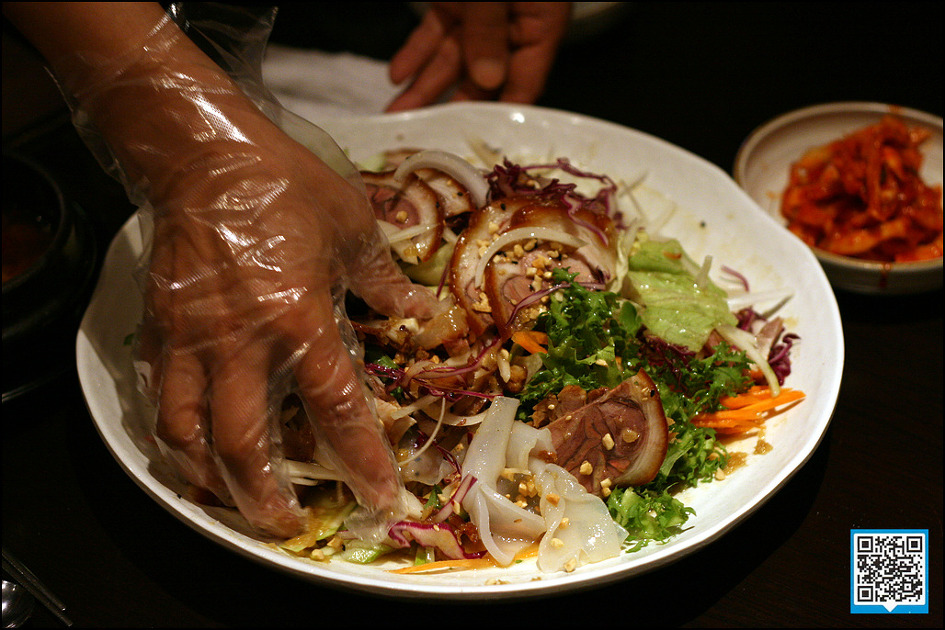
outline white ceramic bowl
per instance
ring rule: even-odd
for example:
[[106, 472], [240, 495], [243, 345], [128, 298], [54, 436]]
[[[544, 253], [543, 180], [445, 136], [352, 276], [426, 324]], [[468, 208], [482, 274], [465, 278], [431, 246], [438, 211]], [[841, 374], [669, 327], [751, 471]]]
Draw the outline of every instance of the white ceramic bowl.
[[[786, 223], [780, 212], [781, 195], [787, 184], [791, 165], [809, 149], [826, 144], [860, 128], [877, 122], [886, 114], [898, 115], [907, 125], [926, 127], [932, 134], [921, 147], [924, 157], [921, 175], [926, 184], [942, 186], [943, 177], [943, 119], [921, 111], [886, 104], [863, 102], [840, 102], [813, 106], [793, 111], [777, 117], [754, 130], [740, 147], [734, 167], [734, 179], [762, 208], [782, 224]], [[895, 295], [935, 290], [942, 287], [943, 269], [942, 259], [905, 263], [886, 263], [862, 260], [814, 250], [832, 285], [836, 288], [862, 293]]]

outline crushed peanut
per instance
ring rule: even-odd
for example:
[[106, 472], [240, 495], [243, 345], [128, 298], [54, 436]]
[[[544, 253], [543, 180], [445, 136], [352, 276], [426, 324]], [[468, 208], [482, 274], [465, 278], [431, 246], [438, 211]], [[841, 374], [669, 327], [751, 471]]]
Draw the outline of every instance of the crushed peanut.
[[606, 433], [603, 437], [601, 441], [603, 446], [608, 451], [614, 449], [615, 443], [610, 433]]
[[584, 475], [588, 475], [592, 474], [593, 470], [593, 466], [589, 461], [585, 460], [581, 465], [579, 469], [579, 472]]
[[479, 301], [472, 306], [473, 310], [480, 312], [490, 313], [492, 311], [488, 296], [484, 292], [480, 292]]
[[611, 489], [612, 481], [610, 478], [606, 478], [600, 482], [602, 496], [605, 498], [609, 497], [612, 491]]

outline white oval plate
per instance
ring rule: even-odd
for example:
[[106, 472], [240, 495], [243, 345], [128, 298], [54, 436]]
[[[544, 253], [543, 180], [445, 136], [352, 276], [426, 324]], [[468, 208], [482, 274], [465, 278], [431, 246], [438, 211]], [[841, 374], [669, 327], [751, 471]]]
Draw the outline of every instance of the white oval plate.
[[389, 565], [363, 566], [341, 562], [319, 563], [288, 556], [251, 534], [242, 519], [231, 510], [210, 508], [190, 502], [141, 430], [151, 416], [135, 389], [136, 378], [130, 350], [123, 340], [135, 330], [140, 311], [140, 298], [131, 271], [143, 248], [136, 217], [131, 219], [114, 239], [104, 264], [103, 273], [77, 336], [77, 361], [80, 380], [94, 424], [119, 464], [153, 499], [186, 524], [215, 542], [257, 561], [305, 579], [363, 591], [403, 597], [482, 600], [542, 595], [608, 583], [648, 571], [691, 553], [721, 536], [775, 493], [810, 457], [827, 429], [838, 395], [844, 355], [841, 325], [835, 299], [823, 271], [810, 251], [761, 210], [720, 168], [673, 145], [634, 130], [574, 114], [531, 107], [479, 103], [446, 105], [415, 112], [353, 120], [321, 121], [354, 160], [364, 160], [381, 150], [407, 146], [442, 149], [471, 156], [467, 139], [474, 138], [503, 149], [508, 155], [541, 158], [562, 156], [583, 167], [629, 181], [645, 174], [647, 184], [678, 204], [678, 210], [664, 231], [677, 236], [697, 260], [712, 254], [715, 269], [728, 266], [747, 274], [756, 292], [791, 287], [795, 294], [782, 311], [791, 329], [799, 334], [788, 384], [807, 393], [805, 401], [770, 423], [765, 439], [774, 449], [763, 455], [749, 455], [749, 463], [725, 479], [688, 491], [682, 500], [697, 511], [686, 530], [667, 544], [657, 545], [567, 573], [541, 574], [531, 560], [509, 568], [422, 575], [401, 575], [388, 572]]

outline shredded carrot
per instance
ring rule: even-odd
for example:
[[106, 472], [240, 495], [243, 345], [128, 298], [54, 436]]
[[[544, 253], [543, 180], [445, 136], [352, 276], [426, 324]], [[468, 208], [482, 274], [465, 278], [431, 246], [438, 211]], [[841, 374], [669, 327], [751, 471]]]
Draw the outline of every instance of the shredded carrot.
[[547, 352], [546, 347], [548, 341], [547, 334], [538, 331], [528, 330], [523, 330], [513, 333], [512, 340], [527, 351], [534, 354]]
[[[406, 574], [441, 571], [464, 570], [488, 568], [499, 566], [490, 556], [480, 558], [468, 559], [451, 559], [436, 561], [390, 570], [391, 573]], [[536, 556], [539, 549], [538, 543], [533, 543], [515, 555], [513, 562]]]
[[720, 402], [722, 406], [728, 409], [736, 409], [741, 408], [763, 401], [770, 400], [772, 394], [770, 388], [765, 385], [754, 385], [746, 391], [737, 395], [723, 398]]
[[497, 566], [495, 562], [490, 558], [477, 558], [475, 559], [453, 559], [437, 561], [390, 570], [391, 573], [404, 574], [408, 574], [449, 570], [462, 570], [488, 568]]
[[777, 408], [804, 398], [805, 394], [801, 391], [792, 389], [781, 389], [779, 395], [772, 396], [770, 389], [764, 386], [756, 386], [737, 396], [725, 398], [721, 401], [724, 408], [715, 412], [697, 415], [692, 421], [694, 425], [708, 428], [712, 428], [721, 433], [733, 434], [740, 433], [759, 428], [763, 425], [766, 418], [765, 414]]

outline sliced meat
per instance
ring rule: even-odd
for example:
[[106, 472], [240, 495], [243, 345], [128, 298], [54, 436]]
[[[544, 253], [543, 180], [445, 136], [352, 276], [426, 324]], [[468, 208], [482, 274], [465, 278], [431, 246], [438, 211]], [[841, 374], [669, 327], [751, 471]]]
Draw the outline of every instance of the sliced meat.
[[[510, 335], [516, 325], [516, 307], [523, 299], [548, 286], [544, 275], [556, 267], [565, 267], [578, 274], [578, 282], [604, 282], [613, 276], [616, 263], [616, 247], [613, 222], [607, 217], [583, 210], [571, 211], [564, 202], [533, 199], [529, 197], [508, 197], [473, 212], [468, 225], [457, 242], [451, 262], [450, 286], [458, 304], [468, 311], [471, 331], [478, 336], [495, 323], [503, 336]], [[515, 240], [503, 244], [502, 256], [494, 256], [484, 267], [481, 261], [492, 243], [502, 237]], [[511, 230], [520, 230], [545, 236], [520, 240]], [[553, 240], [555, 236], [573, 243], [565, 245]], [[477, 277], [477, 270], [484, 268], [481, 281]]]
[[558, 464], [571, 472], [589, 492], [600, 495], [604, 487], [642, 485], [652, 480], [656, 475], [665, 457], [668, 443], [668, 426], [656, 386], [644, 372], [640, 373], [573, 411], [557, 418], [548, 425], [556, 451]]
[[[442, 241], [445, 215], [439, 196], [429, 185], [415, 175], [410, 175], [403, 184], [394, 179], [392, 170], [378, 173], [361, 172], [376, 218], [391, 227], [391, 247], [400, 258], [407, 261], [426, 261], [436, 252]], [[398, 239], [396, 232], [419, 229], [419, 234], [405, 239]]]
[[439, 196], [445, 217], [449, 218], [474, 211], [475, 207], [468, 190], [450, 175], [432, 168], [419, 170], [414, 173], [432, 188]]
[[537, 427], [541, 427], [549, 423], [564, 417], [576, 411], [587, 403], [587, 392], [581, 387], [574, 385], [567, 385], [556, 395], [552, 395], [535, 405], [532, 416], [532, 424]]
[[594, 272], [584, 261], [574, 255], [574, 248], [553, 248], [550, 243], [541, 243], [517, 258], [513, 255], [494, 260], [485, 269], [483, 287], [491, 306], [492, 317], [502, 337], [509, 337], [516, 330], [529, 327], [540, 311], [541, 303], [531, 296], [551, 286], [550, 275], [555, 268], [566, 268], [572, 273], [576, 273], [578, 282], [597, 282]]
[[457, 241], [450, 264], [449, 286], [457, 304], [467, 312], [467, 321], [471, 333], [478, 337], [492, 325], [491, 308], [483, 288], [476, 284], [476, 270], [480, 259], [487, 247], [508, 222], [516, 206], [505, 204], [491, 204], [474, 212], [470, 218], [469, 224]]

